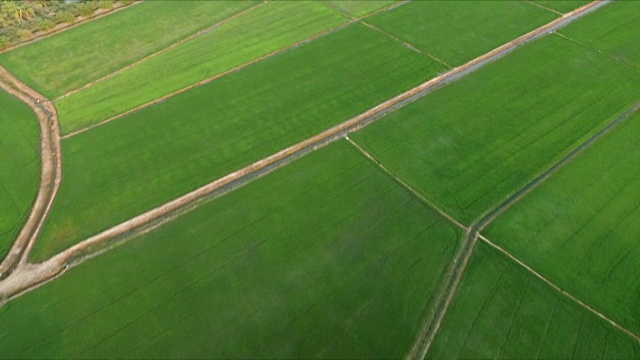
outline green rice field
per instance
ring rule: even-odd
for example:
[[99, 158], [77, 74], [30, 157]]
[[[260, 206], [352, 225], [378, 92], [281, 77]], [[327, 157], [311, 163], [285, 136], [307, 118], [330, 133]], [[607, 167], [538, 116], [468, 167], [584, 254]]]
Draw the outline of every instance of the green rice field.
[[570, 165], [519, 203], [497, 220], [487, 232], [488, 237], [504, 247], [549, 278], [561, 287], [608, 314], [616, 321], [636, 331], [640, 330], [637, 295], [640, 290], [640, 277], [635, 270], [640, 266], [640, 255], [638, 233], [640, 229], [640, 188], [638, 184], [640, 177], [640, 151], [635, 140], [640, 134], [640, 113], [636, 113], [579, 157]]
[[540, 26], [555, 19], [557, 15], [527, 3], [519, 1], [434, 1], [422, 2], [418, 1], [405, 4], [392, 11], [381, 13], [365, 21], [405, 41], [453, 66], [458, 66]]
[[[24, 258], [7, 257], [0, 272], [0, 358], [156, 358], [413, 359], [640, 359], [640, 71], [640, 1], [597, 2], [566, 16], [590, 1], [145, 1], [0, 54], [0, 64], [27, 85], [3, 76], [0, 86], [18, 91], [35, 104], [56, 106], [61, 129], [53, 117], [42, 124], [62, 150], [62, 181], [50, 208], [22, 230], [36, 240], [15, 252]], [[0, 255], [6, 255], [31, 210], [41, 177], [40, 125], [28, 106], [0, 90]], [[0, 2], [0, 43], [6, 23], [14, 26], [30, 7], [48, 3]], [[207, 195], [183, 196], [223, 177], [234, 181]], [[505, 44], [517, 45], [507, 51], [467, 63]], [[553, 22], [523, 44], [513, 39]], [[328, 139], [316, 135], [342, 124]], [[282, 150], [306, 140], [304, 149]]]
[[27, 217], [38, 188], [40, 179], [40, 148], [39, 137], [40, 129], [34, 113], [29, 107], [3, 90], [0, 90], [0, 242], [0, 259], [5, 256]]
[[258, 1], [182, 1], [148, 1], [105, 17], [65, 31], [51, 37], [0, 55], [0, 63], [35, 89], [51, 99], [55, 98], [111, 73], [194, 33], [258, 3]]
[[434, 295], [443, 271], [456, 249], [461, 232], [438, 216], [357, 152], [349, 143], [341, 141], [307, 156], [247, 186], [215, 200], [134, 241], [82, 265], [49, 284], [0, 308], [0, 346], [4, 357], [105, 358], [151, 358], [248, 357], [291, 358], [339, 357], [343, 358], [400, 357], [408, 351]]
[[567, 13], [587, 4], [591, 1], [587, 0], [535, 0], [534, 3], [541, 5], [562, 13]]
[[352, 137], [392, 171], [459, 220], [468, 225], [521, 187], [590, 134], [615, 118], [640, 97], [640, 72], [557, 36], [549, 36], [530, 44], [450, 85], [436, 91], [382, 119]]
[[639, 357], [640, 347], [636, 341], [594, 314], [576, 304], [488, 245], [478, 243], [455, 297], [426, 358], [450, 359], [459, 358], [471, 359], [488, 358], [523, 359], [630, 359]]
[[596, 50], [601, 51], [634, 67], [640, 68], [640, 46], [636, 46], [640, 33], [640, 2], [634, 1], [617, 1], [588, 16], [584, 20], [574, 23], [559, 32], [578, 42]]
[[334, 10], [318, 2], [290, 2], [282, 3], [272, 2], [264, 5], [190, 41], [184, 43], [162, 54], [137, 65], [91, 87], [57, 101], [56, 106], [59, 112], [63, 132], [68, 133], [86, 127], [183, 88], [303, 40], [307, 38], [346, 23], [347, 19]]
[[[163, 203], [348, 119], [407, 89], [417, 85], [442, 70], [441, 65], [394, 42], [383, 35], [357, 24], [301, 47], [171, 98], [161, 103], [63, 141], [63, 169], [65, 177], [40, 241], [36, 245], [32, 254], [34, 260], [42, 260], [87, 237]], [[293, 65], [298, 71], [289, 71]]]

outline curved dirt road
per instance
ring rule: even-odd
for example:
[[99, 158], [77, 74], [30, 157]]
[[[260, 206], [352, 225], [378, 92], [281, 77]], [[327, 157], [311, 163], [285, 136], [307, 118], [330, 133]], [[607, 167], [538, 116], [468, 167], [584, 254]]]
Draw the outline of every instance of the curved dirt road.
[[25, 103], [33, 110], [37, 117], [40, 127], [41, 165], [42, 169], [40, 183], [37, 195], [28, 218], [7, 255], [0, 265], [0, 280], [6, 279], [18, 268], [27, 264], [28, 255], [48, 214], [60, 184], [61, 180], [61, 151], [60, 146], [61, 140], [59, 123], [55, 108], [51, 102], [9, 73], [4, 67], [0, 66], [0, 87]]

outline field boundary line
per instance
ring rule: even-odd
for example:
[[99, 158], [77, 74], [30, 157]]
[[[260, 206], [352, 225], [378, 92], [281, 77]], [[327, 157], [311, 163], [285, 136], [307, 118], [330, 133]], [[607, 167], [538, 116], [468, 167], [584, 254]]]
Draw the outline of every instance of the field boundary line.
[[376, 165], [386, 174], [396, 182], [407, 190], [415, 197], [420, 200], [426, 205], [436, 211], [442, 216], [454, 224], [461, 229], [467, 231], [470, 229], [458, 221], [453, 217], [418, 192], [401, 179], [395, 175], [389, 170], [379, 161], [355, 142], [347, 136], [344, 138], [355, 147], [359, 152]]
[[229, 22], [266, 4], [269, 1], [263, 1], [259, 3], [232, 15], [208, 27], [175, 42], [151, 54], [128, 65], [104, 76], [88, 83], [76, 89], [70, 91], [54, 99], [54, 102], [71, 95], [88, 88], [94, 85], [110, 78], [114, 76], [151, 59], [187, 42], [203, 35]]
[[640, 344], [640, 337], [633, 332], [612, 320], [600, 312], [585, 303], [570, 293], [566, 291], [520, 260], [503, 248], [491, 241], [480, 233], [478, 236], [480, 240], [497, 250], [504, 255], [541, 280], [571, 300], [609, 323], [633, 338]]
[[507, 198], [484, 215], [478, 222], [478, 230], [483, 230], [502, 214], [525, 197], [534, 190], [569, 164], [583, 152], [593, 145], [640, 109], [640, 99], [626, 109], [618, 116], [604, 125], [601, 129], [576, 146], [571, 151], [561, 158], [553, 163], [547, 169], [540, 173], [525, 185]]
[[91, 16], [83, 16], [79, 17], [72, 23], [62, 23], [57, 25], [51, 30], [44, 32], [40, 31], [35, 33], [35, 34], [31, 39], [0, 50], [0, 54], [6, 53], [21, 47], [47, 38], [57, 34], [84, 24], [107, 16], [143, 2], [143, 0], [136, 0], [129, 4], [124, 4], [120, 1], [118, 1], [119, 6], [111, 10], [107, 11], [100, 9], [96, 10], [97, 14], [95, 13]]
[[535, 6], [540, 8], [554, 13], [561, 16], [565, 14], [563, 13], [553, 9], [546, 6], [544, 6], [533, 1], [531, 1], [525, 0], [524, 2]]
[[610, 59], [620, 63], [625, 66], [630, 67], [634, 69], [639, 69], [640, 65], [639, 65], [632, 61], [625, 59], [616, 57], [592, 46], [574, 39], [567, 36], [563, 34], [558, 32], [554, 32], [554, 34], [566, 40], [584, 48], [589, 50], [600, 54]]
[[397, 37], [367, 22], [361, 20], [359, 22], [373, 30], [378, 32], [388, 37], [406, 47], [416, 52], [429, 57], [438, 62], [444, 65], [449, 69], [453, 68], [453, 66], [433, 55], [424, 51], [405, 41], [404, 41]]
[[[557, 19], [445, 73], [435, 77], [384, 102], [356, 116], [298, 143], [277, 152], [177, 198], [156, 207], [87, 239], [54, 256], [45, 262], [25, 267], [20, 276], [11, 276], [0, 282], [0, 298], [13, 298], [17, 294], [22, 294], [62, 272], [69, 266], [69, 261], [91, 249], [112, 239], [125, 236], [133, 231], [159, 220], [224, 188], [232, 186], [236, 183], [244, 181], [240, 186], [252, 180], [247, 177], [264, 175], [275, 168], [297, 156], [301, 156], [308, 152], [325, 145], [365, 126], [379, 118], [427, 94], [440, 86], [458, 79], [503, 56], [521, 45], [537, 38], [556, 28], [560, 27], [582, 14], [598, 8], [603, 1], [597, 0], [561, 18]], [[471, 239], [464, 243], [475, 243], [475, 237], [471, 235]], [[438, 319], [444, 316], [445, 308], [442, 314], [436, 314]], [[347, 26], [354, 22], [348, 22], [342, 26]]]
[[19, 80], [0, 65], [0, 87], [23, 102], [34, 111], [40, 126], [40, 144], [41, 168], [40, 181], [37, 194], [34, 200], [27, 220], [22, 224], [22, 228], [7, 254], [0, 265], [0, 282], [12, 274], [15, 269], [25, 265], [30, 251], [37, 238], [45, 220], [49, 213], [62, 179], [61, 150], [61, 144], [60, 129], [57, 114], [53, 103]]
[[161, 102], [169, 98], [197, 87], [204, 85], [227, 75], [241, 70], [249, 66], [285, 52], [289, 50], [311, 42], [317, 39], [328, 35], [334, 32], [345, 28], [358, 21], [380, 13], [394, 9], [410, 1], [406, 0], [398, 3], [395, 3], [359, 18], [352, 18], [350, 21], [348, 16], [347, 21], [344, 23], [289, 45], [237, 66], [231, 69], [224, 71], [213, 76], [190, 85], [140, 105], [114, 116], [101, 121], [97, 123], [77, 130], [63, 136], [62, 139], [66, 139], [103, 125], [132, 113]]

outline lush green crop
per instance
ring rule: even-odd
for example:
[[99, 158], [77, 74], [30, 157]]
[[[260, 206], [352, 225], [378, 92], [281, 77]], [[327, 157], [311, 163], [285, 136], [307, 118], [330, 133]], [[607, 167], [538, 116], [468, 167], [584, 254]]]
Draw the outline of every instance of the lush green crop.
[[545, 359], [594, 359], [598, 358], [621, 359], [637, 358], [640, 353], [640, 348], [635, 340], [562, 294], [497, 251], [482, 243], [478, 243], [466, 270], [456, 295], [445, 317], [427, 358], [454, 358], [477, 359], [483, 358], [530, 359], [540, 358]]
[[104, 76], [192, 34], [259, 2], [256, 1], [150, 1], [139, 4], [97, 20], [86, 23], [51, 37], [0, 55], [0, 62], [13, 73], [49, 98], [54, 98]]
[[64, 161], [63, 165], [64, 179], [41, 238], [34, 247], [34, 258], [40, 260], [76, 242], [271, 154], [369, 109], [395, 95], [424, 81], [443, 69], [439, 64], [360, 24], [355, 24], [330, 35], [166, 100], [162, 103], [145, 109], [68, 139], [63, 142]]
[[590, 0], [534, 0], [533, 2], [557, 11], [563, 13], [567, 13], [576, 9], [592, 1]]
[[572, 24], [559, 32], [574, 40], [626, 62], [640, 69], [640, 47], [637, 42], [640, 37], [640, 1], [615, 1], [595, 12], [586, 16], [583, 20]]
[[180, 89], [223, 72], [347, 22], [346, 18], [323, 4], [315, 2], [271, 2], [237, 18], [199, 37], [187, 42], [93, 86], [56, 102], [59, 111], [63, 132], [67, 133], [96, 123], [109, 117], [116, 115]]
[[558, 36], [549, 36], [526, 46], [456, 82], [436, 91], [382, 119], [354, 135], [355, 139], [391, 170], [464, 223], [468, 224], [505, 199], [607, 122], [613, 119], [640, 96], [640, 73], [601, 54], [577, 45]]
[[351, 0], [336, 0], [334, 1], [327, 1], [327, 3], [339, 10], [349, 14], [353, 17], [361, 17], [371, 13], [375, 11], [390, 5], [398, 0], [373, 0], [369, 1]]
[[0, 89], [0, 261], [3, 259], [27, 217], [38, 188], [40, 176], [39, 131], [40, 129], [35, 115], [29, 107], [4, 91]]
[[376, 15], [366, 21], [428, 53], [433, 55], [453, 66], [462, 64], [552, 20], [558, 16], [526, 2], [516, 1], [418, 1], [405, 4], [392, 11]]
[[640, 266], [640, 213], [638, 205], [640, 201], [640, 150], [637, 145], [637, 139], [640, 135], [640, 112], [602, 139], [554, 177], [517, 204], [488, 229], [488, 237], [499, 243], [563, 288], [618, 322], [638, 332], [640, 328], [640, 314], [638, 310], [638, 294], [640, 290], [640, 276], [637, 270]]
[[207, 204], [142, 237], [71, 270], [61, 278], [0, 308], [0, 345], [3, 357], [104, 358], [228, 358], [232, 357], [287, 358], [400, 358], [409, 350], [433, 299], [446, 266], [451, 261], [462, 233], [440, 217], [365, 159], [345, 140], [306, 156], [263, 178]]

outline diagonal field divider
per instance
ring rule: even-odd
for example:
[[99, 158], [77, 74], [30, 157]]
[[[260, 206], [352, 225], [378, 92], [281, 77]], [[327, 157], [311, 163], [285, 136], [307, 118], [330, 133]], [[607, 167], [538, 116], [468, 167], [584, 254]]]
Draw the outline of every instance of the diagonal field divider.
[[492, 242], [481, 234], [477, 237], [485, 243], [489, 245], [525, 269], [544, 282], [582, 307], [601, 318], [633, 338], [640, 344], [640, 337], [631, 331], [615, 322], [574, 296], [561, 288], [520, 260], [501, 247]]
[[[25, 264], [17, 269], [6, 279], [0, 282], [0, 298], [6, 302], [63, 273], [70, 264], [74, 265], [83, 261], [87, 253], [99, 249], [114, 241], [129, 238], [189, 209], [199, 202], [246, 184], [256, 178], [262, 176], [319, 147], [328, 144], [417, 99], [443, 85], [456, 80], [501, 57], [520, 46], [565, 25], [574, 19], [597, 8], [605, 2], [595, 1], [468, 62], [382, 103], [361, 114], [309, 138], [249, 165], [175, 199], [148, 211], [98, 234], [60, 253], [40, 264]], [[466, 251], [470, 254], [476, 239], [475, 232], [470, 231], [463, 243], [460, 254]], [[455, 289], [455, 285], [446, 287], [446, 298], [452, 296]], [[437, 313], [439, 319], [445, 314], [447, 301], [442, 310]], [[421, 333], [417, 343], [422, 343], [421, 338], [428, 333]]]

